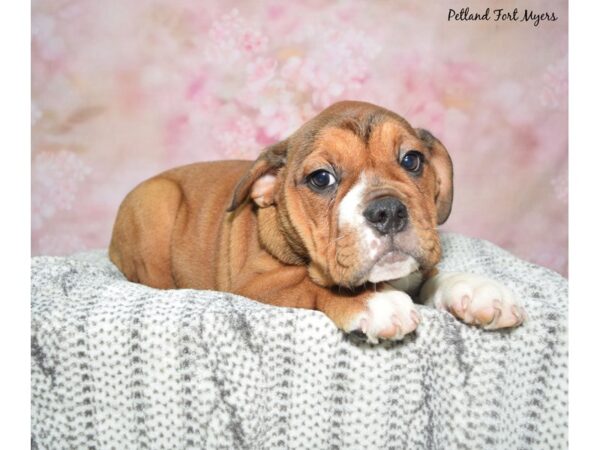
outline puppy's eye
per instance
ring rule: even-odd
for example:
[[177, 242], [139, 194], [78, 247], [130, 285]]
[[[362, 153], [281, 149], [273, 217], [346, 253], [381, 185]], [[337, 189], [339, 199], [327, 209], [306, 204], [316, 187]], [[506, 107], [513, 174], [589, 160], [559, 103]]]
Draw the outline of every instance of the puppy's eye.
[[422, 169], [423, 162], [424, 158], [423, 154], [415, 150], [411, 150], [404, 155], [401, 160], [400, 163], [401, 166], [408, 171], [414, 173], [419, 173]]
[[326, 189], [331, 186], [336, 185], [337, 181], [334, 175], [329, 172], [325, 170], [318, 170], [308, 175], [308, 182], [311, 187], [317, 191], [321, 191]]

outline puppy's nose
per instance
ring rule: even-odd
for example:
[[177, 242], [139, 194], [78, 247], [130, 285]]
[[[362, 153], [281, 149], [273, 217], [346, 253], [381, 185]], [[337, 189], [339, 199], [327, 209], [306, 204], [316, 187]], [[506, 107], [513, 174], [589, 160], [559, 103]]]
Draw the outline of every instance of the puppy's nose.
[[383, 234], [389, 234], [396, 233], [405, 228], [408, 215], [405, 205], [398, 199], [394, 197], [388, 196], [371, 201], [363, 213], [364, 217], [366, 218], [370, 226], [374, 228]]

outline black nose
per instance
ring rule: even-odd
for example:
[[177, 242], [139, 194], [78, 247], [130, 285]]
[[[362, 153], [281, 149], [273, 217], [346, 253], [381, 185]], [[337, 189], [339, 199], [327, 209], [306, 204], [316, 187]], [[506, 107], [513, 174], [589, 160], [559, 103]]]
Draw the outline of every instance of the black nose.
[[369, 203], [363, 214], [371, 226], [383, 234], [387, 234], [396, 233], [405, 228], [408, 215], [406, 208], [402, 202], [396, 198], [390, 196], [377, 199]]

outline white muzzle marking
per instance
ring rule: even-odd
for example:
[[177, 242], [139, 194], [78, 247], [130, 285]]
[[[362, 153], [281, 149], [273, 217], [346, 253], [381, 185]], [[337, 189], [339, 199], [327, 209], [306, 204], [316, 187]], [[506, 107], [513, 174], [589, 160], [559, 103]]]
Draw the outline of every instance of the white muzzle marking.
[[418, 262], [411, 256], [406, 255], [402, 260], [391, 262], [385, 259], [389, 257], [386, 255], [377, 262], [370, 272], [368, 279], [369, 282], [375, 283], [403, 278], [418, 270], [419, 266]]
[[[363, 200], [368, 184], [365, 174], [362, 173], [357, 182], [347, 193], [340, 203], [338, 221], [340, 229], [349, 228], [357, 233], [362, 252], [368, 255], [369, 261], [373, 261], [382, 251], [385, 244], [384, 239], [369, 226], [363, 214]], [[396, 252], [383, 256], [373, 267], [368, 276], [368, 281], [374, 283], [402, 278], [416, 271], [419, 267], [417, 261], [411, 256]]]

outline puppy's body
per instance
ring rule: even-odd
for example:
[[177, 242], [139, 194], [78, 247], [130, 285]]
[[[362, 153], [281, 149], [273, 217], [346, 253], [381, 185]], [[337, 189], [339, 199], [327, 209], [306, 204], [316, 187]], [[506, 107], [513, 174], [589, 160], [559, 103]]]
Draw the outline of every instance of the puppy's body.
[[[227, 213], [232, 193], [243, 174], [251, 167], [253, 161], [221, 161], [192, 164], [167, 171], [142, 183], [127, 196], [120, 208], [115, 225], [110, 250], [110, 258], [123, 272], [129, 280], [160, 289], [179, 288], [207, 289], [230, 292], [275, 305], [313, 309], [337, 309], [335, 291], [319, 287], [310, 279], [307, 268], [300, 258], [297, 264], [284, 263], [267, 251], [260, 241], [259, 222], [264, 234], [272, 238], [278, 234], [276, 223], [269, 213], [261, 210], [259, 214], [254, 203], [248, 203], [233, 213]], [[339, 320], [344, 320], [344, 313], [362, 309], [364, 294], [357, 297], [356, 308], [340, 309]], [[270, 246], [277, 247], [275, 253], [283, 254], [287, 251], [284, 244], [274, 239]], [[343, 292], [341, 298], [355, 298]], [[295, 258], [291, 252], [288, 258]]]
[[[158, 288], [184, 288], [229, 290], [230, 286], [219, 281], [225, 278], [223, 270], [227, 265], [221, 263], [222, 254], [228, 250], [230, 245], [218, 245], [222, 242], [227, 242], [232, 221], [224, 214], [231, 194], [241, 176], [250, 168], [251, 162], [233, 161], [192, 164], [167, 171], [142, 183], [131, 192], [122, 203], [115, 226], [109, 254], [129, 279]], [[252, 229], [249, 233], [255, 232], [255, 221], [250, 220]]]
[[[127, 196], [119, 210], [110, 247], [110, 258], [130, 280], [159, 288], [189, 288], [227, 291], [275, 305], [317, 309], [329, 316], [344, 331], [363, 331], [372, 342], [380, 338], [399, 339], [416, 328], [421, 317], [407, 293], [390, 288], [387, 281], [407, 292], [418, 290], [423, 279], [434, 273], [441, 254], [436, 225], [447, 220], [452, 202], [452, 165], [443, 145], [427, 131], [413, 129], [404, 119], [378, 106], [357, 102], [337, 103], [310, 121], [289, 138], [265, 150], [257, 161], [231, 161], [194, 164], [170, 170], [142, 183]], [[524, 315], [513, 295], [492, 281], [468, 276], [435, 276], [424, 286], [425, 301], [450, 311], [464, 321], [492, 328], [519, 325]]]
[[[298, 283], [308, 275], [305, 266], [283, 264], [264, 249], [259, 240], [259, 219], [255, 205], [248, 203], [234, 213], [227, 213], [232, 193], [240, 179], [252, 165], [253, 161], [218, 161], [192, 164], [167, 171], [140, 184], [124, 200], [119, 211], [110, 248], [110, 257], [130, 280], [161, 289], [178, 288], [209, 289], [245, 294], [248, 288], [252, 287], [265, 294], [273, 288], [272, 283], [262, 286], [256, 281], [262, 273], [276, 272], [284, 285], [289, 282]], [[265, 295], [256, 295], [255, 299], [297, 307], [314, 308], [314, 298], [307, 297], [270, 299]], [[268, 218], [262, 227], [269, 229]]]

